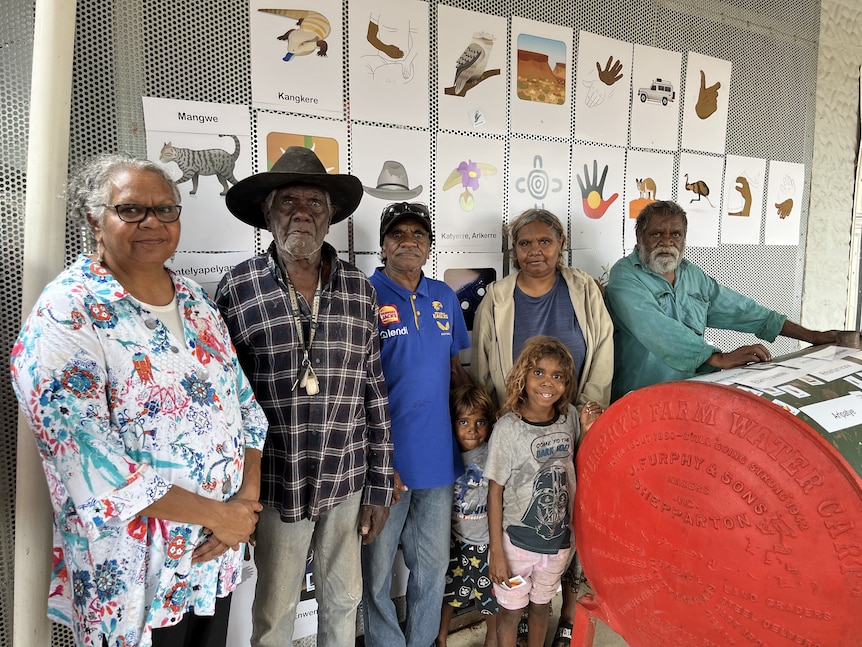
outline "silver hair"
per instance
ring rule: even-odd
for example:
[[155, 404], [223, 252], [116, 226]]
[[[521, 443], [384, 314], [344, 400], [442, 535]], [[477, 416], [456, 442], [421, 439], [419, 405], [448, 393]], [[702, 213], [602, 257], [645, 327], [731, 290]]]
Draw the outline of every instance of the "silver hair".
[[119, 171], [134, 170], [151, 172], [160, 176], [171, 189], [175, 203], [180, 204], [181, 194], [176, 184], [166, 169], [160, 165], [144, 158], [139, 158], [127, 153], [104, 153], [87, 160], [76, 169], [69, 182], [66, 193], [68, 205], [72, 215], [85, 219], [89, 213], [100, 225], [104, 217], [105, 205], [111, 200], [112, 180]]
[[[516, 270], [521, 270], [517, 257], [516, 247], [520, 232], [526, 226], [535, 222], [540, 222], [550, 227], [555, 233], [557, 238], [563, 247], [565, 242], [565, 231], [561, 222], [557, 216], [548, 210], [535, 208], [531, 208], [521, 213], [510, 223], [506, 229], [512, 246], [510, 252], [511, 261]], [[563, 256], [561, 247], [560, 255], [556, 261], [556, 266], [558, 270], [563, 267]]]

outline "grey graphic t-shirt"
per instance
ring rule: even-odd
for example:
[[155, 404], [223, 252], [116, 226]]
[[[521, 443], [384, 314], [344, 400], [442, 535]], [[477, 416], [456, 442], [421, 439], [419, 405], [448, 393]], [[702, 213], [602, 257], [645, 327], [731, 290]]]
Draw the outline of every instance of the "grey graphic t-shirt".
[[474, 449], [461, 454], [466, 471], [455, 481], [452, 521], [452, 532], [459, 539], [465, 543], [473, 545], [484, 545], [489, 543], [487, 511], [488, 482], [483, 473], [488, 454], [488, 445], [484, 443]]
[[577, 411], [574, 406], [569, 406], [568, 413], [549, 423], [535, 424], [520, 419], [509, 412], [495, 424], [489, 443], [489, 455], [483, 476], [503, 486], [503, 526], [513, 544], [520, 548], [541, 554], [552, 554], [571, 545], [570, 525], [576, 484], [574, 462], [576, 442], [580, 432]]

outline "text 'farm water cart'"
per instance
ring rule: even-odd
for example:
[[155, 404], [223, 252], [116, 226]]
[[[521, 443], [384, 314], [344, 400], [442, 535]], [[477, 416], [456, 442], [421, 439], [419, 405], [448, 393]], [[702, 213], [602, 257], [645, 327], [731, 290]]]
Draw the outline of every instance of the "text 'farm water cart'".
[[577, 551], [594, 594], [579, 599], [572, 646], [591, 646], [597, 617], [604, 621], [633, 647], [685, 647], [764, 646], [852, 647], [862, 643], [862, 424], [846, 425], [840, 418], [862, 415], [862, 396], [854, 381], [862, 379], [862, 358], [842, 357], [840, 363], [859, 362], [859, 377], [852, 373], [837, 380], [796, 378], [785, 388], [750, 389], [693, 380], [656, 385], [630, 393], [610, 407], [588, 432], [577, 454], [578, 478], [575, 509]]

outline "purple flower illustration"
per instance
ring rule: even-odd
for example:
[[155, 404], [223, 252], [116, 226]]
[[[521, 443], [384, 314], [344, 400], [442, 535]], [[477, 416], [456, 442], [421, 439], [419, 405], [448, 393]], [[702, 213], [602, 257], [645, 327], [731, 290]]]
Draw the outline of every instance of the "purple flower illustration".
[[461, 175], [461, 180], [462, 186], [468, 189], [477, 190], [479, 187], [479, 179], [481, 176], [481, 171], [478, 165], [471, 160], [466, 162], [462, 161], [457, 168], [458, 171]]

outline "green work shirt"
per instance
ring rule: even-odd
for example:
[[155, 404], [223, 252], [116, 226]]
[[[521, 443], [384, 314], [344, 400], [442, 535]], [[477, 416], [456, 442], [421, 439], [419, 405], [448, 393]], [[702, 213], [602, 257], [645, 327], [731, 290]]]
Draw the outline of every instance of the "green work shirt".
[[722, 351], [703, 340], [706, 327], [752, 333], [761, 339], [773, 342], [780, 332], [786, 317], [759, 304], [748, 297], [721, 285], [695, 265], [684, 259], [677, 269], [673, 286], [662, 276], [642, 264], [636, 248], [630, 255], [619, 260], [611, 269], [605, 295], [607, 307], [614, 325], [615, 370], [612, 385], [612, 402], [632, 390], [657, 383], [685, 379], [714, 370], [706, 362], [713, 353]]

